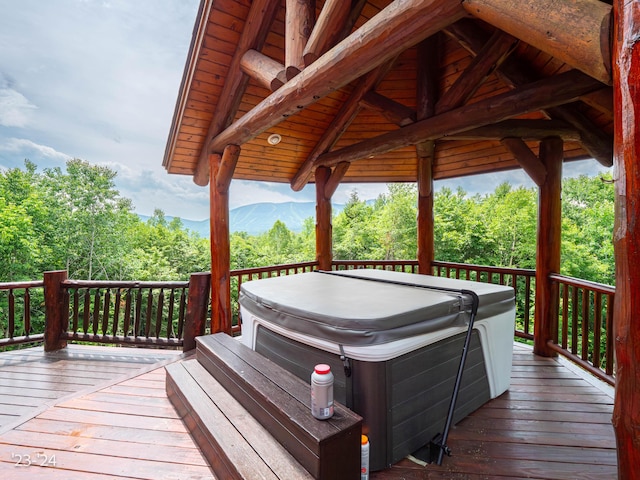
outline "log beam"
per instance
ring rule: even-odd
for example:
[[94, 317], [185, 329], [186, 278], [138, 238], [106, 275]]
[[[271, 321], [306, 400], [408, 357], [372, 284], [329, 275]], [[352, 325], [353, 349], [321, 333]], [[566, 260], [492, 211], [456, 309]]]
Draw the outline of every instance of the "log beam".
[[286, 0], [285, 27], [285, 66], [287, 79], [291, 79], [300, 73], [305, 66], [303, 56], [304, 49], [312, 32], [315, 21], [315, 0]]
[[360, 110], [360, 102], [366, 93], [370, 91], [384, 76], [393, 65], [393, 61], [390, 61], [375, 69], [360, 80], [348, 100], [344, 102], [338, 113], [333, 119], [331, 123], [315, 146], [310, 154], [301, 165], [298, 171], [291, 180], [291, 188], [295, 191], [300, 191], [312, 176], [315, 162], [319, 156], [331, 148], [356, 117]]
[[332, 235], [331, 214], [332, 210], [331, 203], [331, 198], [326, 189], [327, 184], [331, 175], [331, 169], [326, 167], [316, 169], [315, 174], [316, 200], [316, 258], [319, 270], [331, 270], [332, 264]]
[[365, 108], [378, 112], [391, 122], [399, 126], [405, 126], [415, 122], [416, 120], [416, 114], [414, 110], [402, 104], [380, 94], [374, 91], [369, 91], [362, 99], [360, 103]]
[[[233, 58], [229, 67], [228, 73], [212, 119], [207, 134], [194, 174], [194, 181], [197, 185], [206, 186], [209, 180], [209, 155], [212, 150], [206, 147], [216, 136], [230, 125], [238, 110], [242, 96], [248, 83], [248, 76], [241, 70], [240, 65], [245, 52], [250, 49], [260, 50], [264, 43], [280, 4], [280, 0], [253, 0]], [[221, 152], [226, 145], [235, 143], [239, 145], [245, 142], [227, 142], [216, 151]]]
[[[568, 122], [581, 134], [581, 138], [585, 138], [589, 140], [581, 145], [594, 159], [609, 168], [612, 164], [613, 141], [611, 137], [600, 131], [596, 125], [579, 112], [575, 106], [569, 105], [563, 105], [548, 110], [548, 117], [564, 119]], [[448, 27], [444, 31], [456, 40], [473, 55], [477, 54], [490, 37], [472, 21], [464, 19]], [[536, 80], [535, 75], [527, 70], [527, 66], [510, 56], [495, 72], [503, 82], [512, 88], [516, 88]], [[581, 96], [580, 100], [588, 102], [592, 94], [602, 92], [602, 88]]]
[[228, 144], [242, 145], [301, 109], [306, 107], [391, 59], [418, 42], [461, 18], [466, 14], [460, 3], [447, 0], [395, 0], [348, 37], [323, 55], [315, 62], [272, 94], [210, 141], [205, 143], [204, 152], [219, 152]]
[[315, 61], [331, 47], [338, 42], [349, 17], [351, 9], [351, 2], [344, 0], [327, 0], [323, 6], [303, 52], [303, 57], [305, 65], [310, 65]]
[[244, 73], [252, 77], [261, 85], [272, 91], [278, 90], [287, 80], [284, 71], [284, 65], [261, 53], [250, 48], [242, 57], [240, 67]]
[[219, 153], [209, 155], [210, 165], [210, 237], [211, 261], [211, 333], [223, 332], [231, 334], [231, 308], [230, 285], [230, 250], [229, 227], [229, 197], [228, 190], [220, 190], [216, 181], [222, 162], [222, 157]]
[[316, 162], [317, 165], [331, 166], [343, 161], [353, 161], [374, 156], [424, 141], [437, 139], [448, 133], [453, 134], [504, 120], [515, 116], [574, 101], [579, 96], [599, 88], [601, 83], [577, 71], [573, 70], [559, 75], [538, 81], [508, 92], [428, 118], [411, 125], [347, 147], [321, 155]]
[[459, 76], [453, 84], [439, 100], [436, 106], [436, 114], [448, 111], [464, 104], [468, 101], [491, 73], [502, 63], [515, 48], [518, 42], [517, 39], [497, 29], [492, 36], [474, 58], [468, 66]]
[[521, 138], [511, 137], [501, 139], [501, 142], [513, 155], [516, 160], [538, 187], [542, 187], [544, 185], [547, 173], [545, 166], [524, 141]]
[[346, 162], [341, 162], [334, 167], [328, 180], [325, 186], [325, 196], [330, 199], [333, 195], [344, 177], [350, 166], [350, 163]]
[[517, 2], [510, 0], [463, 0], [463, 5], [469, 13], [580, 70], [606, 84], [611, 84], [611, 54], [610, 50], [611, 30], [611, 6], [599, 0], [521, 0]]
[[216, 182], [216, 188], [223, 193], [228, 193], [229, 188], [233, 175], [241, 150], [239, 146], [233, 145], [229, 145], [224, 150], [216, 176], [215, 180]]
[[543, 140], [540, 144], [539, 158], [547, 173], [545, 180], [539, 190], [538, 221], [537, 247], [536, 258], [536, 305], [534, 317], [534, 353], [543, 356], [557, 356], [556, 352], [548, 347], [548, 343], [557, 335], [558, 291], [550, 277], [551, 273], [560, 273], [561, 233], [562, 229], [561, 200], [562, 167], [563, 157], [563, 143], [561, 139], [553, 137]]
[[551, 136], [556, 136], [561, 138], [565, 141], [579, 142], [581, 139], [580, 133], [574, 128], [565, 122], [557, 120], [512, 119], [454, 134], [446, 135], [440, 139], [445, 140], [478, 140], [487, 139], [500, 140], [510, 137], [516, 137], [526, 140], [538, 140]]
[[640, 309], [640, 225], [640, 165], [638, 157], [640, 150], [640, 44], [640, 17], [637, 2], [614, 0], [614, 106], [615, 118], [614, 122], [615, 222], [613, 235], [616, 267], [616, 292], [614, 306], [614, 324], [616, 368], [616, 391], [613, 415], [613, 424], [616, 435], [618, 459], [618, 479], [625, 480], [637, 478], [640, 461], [640, 328], [638, 313]]

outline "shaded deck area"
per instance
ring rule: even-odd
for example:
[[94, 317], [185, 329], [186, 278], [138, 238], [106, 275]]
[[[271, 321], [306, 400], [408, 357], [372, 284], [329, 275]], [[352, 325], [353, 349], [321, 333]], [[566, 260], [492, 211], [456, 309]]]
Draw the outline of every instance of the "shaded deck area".
[[[212, 479], [213, 474], [165, 394], [165, 369], [158, 362], [167, 363], [181, 356], [163, 351], [70, 346], [55, 368], [59, 377], [69, 379], [64, 385], [81, 385], [74, 390], [51, 390], [36, 369], [57, 363], [39, 349], [0, 354], [4, 409], [11, 412], [10, 390], [15, 392], [13, 405], [20, 407], [21, 389], [30, 388], [33, 399], [37, 391], [64, 393], [33, 406], [19, 418], [14, 418], [0, 430], [0, 471], [11, 473], [11, 478], [84, 479]], [[582, 479], [611, 479], [617, 476], [615, 442], [611, 420], [613, 398], [611, 392], [557, 360], [535, 357], [527, 347], [515, 344], [511, 391], [490, 402], [453, 428], [448, 442], [454, 454], [440, 467], [433, 465], [422, 466], [406, 459], [392, 468], [372, 474], [372, 480], [401, 479], [468, 479], [495, 478]], [[17, 455], [27, 455], [40, 463], [55, 456], [56, 466], [17, 466]], [[12, 365], [32, 366], [33, 377], [13, 378], [7, 369]], [[72, 383], [73, 378], [93, 379], [94, 384]], [[98, 359], [89, 360], [94, 349], [96, 357], [102, 357], [104, 364]], [[123, 359], [116, 359], [114, 350], [122, 353]], [[100, 377], [113, 369], [110, 378]]]

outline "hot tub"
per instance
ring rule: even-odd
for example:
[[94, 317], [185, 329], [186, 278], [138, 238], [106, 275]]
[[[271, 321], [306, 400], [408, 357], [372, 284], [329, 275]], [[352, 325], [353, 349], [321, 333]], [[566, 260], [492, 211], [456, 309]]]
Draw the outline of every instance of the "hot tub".
[[515, 312], [514, 290], [505, 286], [398, 272], [365, 269], [339, 272], [312, 272], [247, 282], [242, 285], [240, 296], [242, 327], [242, 342], [308, 382], [315, 363], [328, 363], [335, 376], [334, 390], [335, 398], [363, 417], [363, 432], [370, 437], [370, 466], [373, 471], [386, 468], [426, 444], [443, 429], [469, 321], [470, 299], [463, 294], [430, 289], [430, 287], [473, 291], [480, 298], [454, 417], [455, 423], [508, 389], [511, 369]]

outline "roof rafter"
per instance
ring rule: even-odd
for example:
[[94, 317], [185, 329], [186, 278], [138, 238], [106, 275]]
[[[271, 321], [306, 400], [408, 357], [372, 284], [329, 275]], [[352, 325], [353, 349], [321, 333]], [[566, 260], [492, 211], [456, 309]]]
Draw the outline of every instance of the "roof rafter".
[[204, 186], [209, 183], [209, 165], [208, 156], [210, 152], [206, 147], [209, 143], [213, 139], [231, 123], [238, 109], [242, 95], [246, 88], [249, 78], [239, 66], [246, 51], [250, 49], [260, 50], [265, 41], [270, 28], [280, 4], [280, 0], [254, 0], [252, 4], [226, 78], [221, 95], [209, 127], [207, 135], [197, 165], [194, 175], [194, 182], [199, 185]]
[[[548, 109], [546, 113], [549, 117], [564, 120], [573, 126], [581, 135], [581, 141], [584, 149], [594, 158], [604, 166], [611, 167], [613, 160], [613, 138], [607, 135], [598, 128], [573, 105], [564, 105]], [[488, 34], [468, 20], [462, 20], [444, 29], [446, 33], [455, 39], [474, 56], [480, 51], [488, 38]], [[496, 70], [496, 74], [512, 89], [528, 83], [535, 79], [533, 75], [528, 73], [528, 69], [514, 58], [509, 58]], [[587, 97], [592, 98], [593, 93], [601, 92], [603, 87], [580, 98]]]
[[[460, 3], [447, 0], [395, 0], [351, 35], [323, 55], [319, 59], [265, 99], [245, 115], [205, 144], [202, 152], [207, 153], [220, 151], [228, 144], [241, 145], [290, 116], [394, 57], [406, 49], [466, 15]], [[201, 157], [199, 167], [203, 162]]]
[[344, 148], [321, 155], [316, 162], [316, 166], [331, 166], [343, 161], [353, 161], [374, 156], [431, 139], [437, 139], [446, 134], [453, 134], [553, 106], [560, 105], [574, 101], [581, 95], [600, 88], [601, 83], [577, 71], [574, 70], [538, 81], [508, 92], [425, 119], [408, 126]]

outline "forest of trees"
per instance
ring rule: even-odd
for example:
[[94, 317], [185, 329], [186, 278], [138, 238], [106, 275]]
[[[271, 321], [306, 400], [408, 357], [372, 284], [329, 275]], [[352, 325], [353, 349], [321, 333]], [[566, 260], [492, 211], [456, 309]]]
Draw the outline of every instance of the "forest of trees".
[[[70, 278], [94, 280], [186, 280], [190, 273], [210, 270], [209, 240], [185, 229], [179, 218], [168, 222], [160, 209], [145, 223], [136, 215], [129, 200], [120, 196], [115, 186], [116, 173], [111, 169], [75, 159], [68, 162], [65, 170], [57, 168], [38, 172], [35, 164], [25, 160], [25, 167], [0, 172], [0, 282], [41, 279], [44, 271], [66, 269]], [[515, 188], [503, 183], [491, 194], [470, 196], [460, 189], [456, 191], [444, 188], [436, 192], [434, 203], [436, 260], [535, 269], [537, 194], [534, 188]], [[343, 210], [333, 218], [334, 259], [415, 259], [417, 248], [416, 234], [417, 192], [414, 184], [390, 184], [386, 193], [373, 202], [364, 201], [354, 192]], [[563, 187], [562, 274], [608, 284], [615, 282], [612, 236], [614, 212], [614, 192], [610, 177], [583, 177], [565, 179]], [[236, 232], [231, 235], [231, 269], [314, 260], [315, 254], [314, 219], [308, 218], [301, 233], [294, 233], [278, 220], [268, 232], [258, 235]]]

